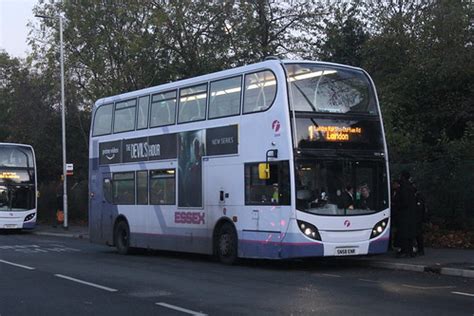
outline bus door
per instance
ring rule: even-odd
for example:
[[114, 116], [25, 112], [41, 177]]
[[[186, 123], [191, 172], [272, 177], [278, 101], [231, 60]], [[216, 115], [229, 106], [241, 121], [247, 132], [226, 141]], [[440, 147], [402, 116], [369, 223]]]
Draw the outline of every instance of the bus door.
[[260, 163], [249, 163], [245, 164], [245, 201], [246, 207], [251, 213], [251, 224], [248, 229], [244, 230], [244, 240], [253, 240], [246, 247], [244, 255], [252, 256], [256, 253], [265, 257], [278, 257], [280, 248], [282, 227], [286, 227], [286, 218], [282, 218], [282, 210], [290, 204], [290, 195], [289, 164], [287, 160], [282, 162]]
[[100, 201], [100, 224], [101, 238], [107, 241], [113, 242], [113, 221], [116, 214], [116, 207], [113, 203], [112, 182], [112, 177], [111, 173], [102, 173], [102, 193]]
[[90, 237], [92, 241], [108, 242], [106, 241], [112, 242], [112, 214], [113, 210], [112, 197], [112, 178], [110, 172], [100, 173], [91, 176], [91, 185], [90, 189], [91, 193], [90, 200], [89, 224], [90, 230]]

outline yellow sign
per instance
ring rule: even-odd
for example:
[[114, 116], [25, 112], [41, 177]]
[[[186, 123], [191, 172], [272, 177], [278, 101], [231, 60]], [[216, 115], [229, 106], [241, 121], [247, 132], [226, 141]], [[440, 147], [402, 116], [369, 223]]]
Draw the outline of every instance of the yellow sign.
[[270, 178], [270, 164], [266, 163], [261, 163], [258, 165], [259, 171], [259, 179], [261, 180], [265, 180]]
[[18, 173], [12, 172], [4, 172], [0, 173], [0, 179], [20, 179], [20, 176], [16, 174]]
[[313, 125], [308, 127], [309, 135], [310, 140], [317, 140], [323, 137], [327, 141], [341, 142], [342, 141], [350, 141], [350, 135], [362, 135], [362, 128], [358, 127], [336, 126], [315, 126]]

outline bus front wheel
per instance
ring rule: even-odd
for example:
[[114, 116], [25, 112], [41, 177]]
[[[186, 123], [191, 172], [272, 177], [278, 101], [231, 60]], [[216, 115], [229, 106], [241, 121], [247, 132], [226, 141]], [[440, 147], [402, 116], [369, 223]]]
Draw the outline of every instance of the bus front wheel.
[[222, 263], [230, 265], [235, 263], [237, 259], [237, 245], [238, 241], [236, 232], [233, 226], [229, 223], [224, 223], [220, 228], [217, 236], [216, 245], [216, 254], [218, 259]]
[[119, 254], [125, 255], [130, 253], [130, 233], [128, 225], [125, 221], [121, 220], [117, 224], [115, 228], [114, 237], [114, 243], [116, 247]]

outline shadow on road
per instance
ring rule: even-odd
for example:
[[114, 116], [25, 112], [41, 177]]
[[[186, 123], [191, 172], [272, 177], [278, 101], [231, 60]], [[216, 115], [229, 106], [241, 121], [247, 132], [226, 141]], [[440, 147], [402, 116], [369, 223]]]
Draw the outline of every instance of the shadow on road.
[[[239, 267], [255, 269], [261, 269], [271, 271], [316, 271], [320, 272], [326, 270], [334, 271], [336, 269], [344, 270], [348, 269], [352, 269], [356, 266], [360, 266], [350, 257], [340, 258], [333, 257], [305, 258], [280, 260], [260, 259], [239, 259], [234, 265], [230, 266], [219, 263], [214, 257], [209, 255], [186, 253], [160, 250], [138, 249], [134, 249], [131, 254], [132, 257], [140, 257], [152, 259], [154, 258], [175, 260], [188, 261], [194, 264], [213, 264], [228, 268]], [[102, 252], [112, 255], [120, 256], [113, 247]]]

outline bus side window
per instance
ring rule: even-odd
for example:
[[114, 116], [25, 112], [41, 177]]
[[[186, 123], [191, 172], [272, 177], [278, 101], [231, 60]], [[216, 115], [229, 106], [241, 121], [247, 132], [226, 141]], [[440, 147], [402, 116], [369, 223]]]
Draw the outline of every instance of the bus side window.
[[241, 76], [231, 78], [212, 82], [211, 81], [210, 88], [209, 114], [209, 118], [228, 117], [226, 116], [238, 115], [240, 112], [241, 88], [241, 84], [242, 80]]
[[151, 170], [149, 175], [150, 183], [149, 187], [150, 193], [150, 205], [176, 205], [176, 194], [175, 190], [176, 184], [175, 169], [163, 169], [161, 170]]
[[153, 95], [152, 99], [150, 115], [150, 127], [157, 127], [162, 126], [171, 125], [175, 123], [177, 93], [175, 89], [174, 91], [166, 92]]
[[245, 205], [290, 205], [290, 192], [289, 169], [288, 161], [279, 162], [269, 163], [270, 166], [269, 179], [261, 179], [259, 175], [259, 163], [251, 163], [245, 165]]
[[264, 111], [271, 106], [276, 95], [276, 79], [274, 73], [267, 70], [259, 72], [245, 75], [244, 109], [244, 113], [248, 113], [255, 112]]
[[112, 183], [111, 179], [107, 178], [104, 178], [103, 181], [103, 199], [109, 203], [112, 203]]
[[150, 96], [139, 97], [137, 116], [137, 129], [142, 129], [147, 128], [148, 122], [148, 113]]
[[99, 107], [96, 111], [94, 119], [93, 132], [93, 136], [97, 136], [109, 134], [111, 133], [112, 123], [112, 118], [113, 104], [107, 104]]
[[136, 106], [137, 102], [136, 98], [131, 100], [121, 102], [117, 102], [115, 107], [114, 124], [114, 133], [134, 130], [135, 128]]
[[180, 95], [178, 111], [178, 123], [181, 123], [195, 121], [204, 120], [206, 116], [207, 90], [207, 84], [202, 84], [204, 85], [200, 85], [182, 89], [180, 91]]
[[131, 205], [135, 204], [135, 172], [123, 172], [121, 173], [114, 173], [113, 176], [112, 189], [113, 187], [113, 200], [114, 204], [123, 205]]
[[147, 205], [148, 203], [148, 171], [137, 171], [136, 175], [137, 189], [136, 188], [137, 194], [137, 204], [140, 205]]

